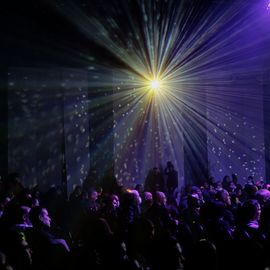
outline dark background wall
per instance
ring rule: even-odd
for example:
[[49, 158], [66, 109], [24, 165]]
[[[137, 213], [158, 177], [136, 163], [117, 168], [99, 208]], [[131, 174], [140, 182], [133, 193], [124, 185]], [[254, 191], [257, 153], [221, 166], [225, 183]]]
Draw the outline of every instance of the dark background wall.
[[[1, 70], [1, 136], [0, 144], [1, 148], [0, 159], [2, 175], [6, 175], [8, 171], [20, 171], [26, 184], [38, 183], [45, 188], [54, 183], [61, 184], [67, 181], [69, 191], [75, 184], [83, 182], [91, 168], [99, 168], [103, 171], [114, 166], [116, 148], [113, 127], [115, 118], [114, 111], [115, 102], [112, 97], [114, 89], [110, 88], [113, 77], [112, 72], [113, 68], [126, 68], [125, 63], [105, 46], [88, 38], [73, 22], [47, 2], [43, 0], [22, 2], [9, 1], [9, 7], [4, 7], [4, 18], [5, 23], [3, 49], [0, 54], [4, 64]], [[199, 121], [195, 120], [197, 112], [188, 108], [179, 113], [182, 124], [184, 141], [177, 145], [179, 152], [184, 151], [183, 159], [176, 159], [183, 172], [186, 183], [197, 183], [210, 174], [215, 174], [218, 179], [223, 175], [233, 173], [242, 169], [242, 165], [257, 158], [255, 169], [252, 162], [248, 165], [249, 171], [242, 170], [241, 178], [253, 173], [262, 178], [266, 169], [266, 179], [269, 180], [269, 121], [269, 41], [266, 30], [264, 35], [256, 27], [252, 30], [247, 29], [243, 32], [246, 36], [224, 47], [239, 54], [238, 48], [243, 44], [252, 44], [247, 49], [243, 50], [240, 58], [231, 60], [243, 64], [236, 68], [237, 72], [230, 65], [219, 73], [227, 75], [221, 84], [210, 84], [218, 76], [209, 74], [209, 79], [204, 73], [204, 87], [199, 87], [196, 107], [201, 117]], [[107, 6], [109, 11], [114, 9], [115, 2], [111, 5], [105, 1], [92, 1], [90, 5], [82, 1], [81, 5], [89, 16], [96, 16], [93, 11]], [[248, 159], [238, 160], [238, 152], [230, 162], [227, 151], [236, 145], [232, 141], [236, 141], [242, 155], [248, 153]], [[248, 125], [237, 138], [233, 140], [234, 132], [228, 125], [244, 124], [243, 117], [248, 117]], [[133, 152], [140, 158], [138, 170], [144, 165], [141, 148]], [[225, 110], [238, 113], [230, 119]], [[119, 13], [123, 27], [129, 27]], [[230, 138], [231, 148], [222, 140]], [[252, 59], [259, 54], [256, 66]], [[138, 12], [137, 7], [132, 5], [132, 12]], [[249, 35], [259, 42], [250, 42]], [[246, 98], [234, 94], [242, 92]], [[254, 153], [253, 145], [257, 146], [258, 151]], [[252, 126], [255, 131], [247, 134]], [[250, 58], [249, 65], [243, 59]], [[105, 77], [107, 84], [101, 85]], [[138, 180], [143, 181], [144, 174]], [[216, 97], [217, 90], [221, 97]], [[125, 156], [131, 155], [127, 150]], [[226, 5], [225, 1], [221, 1], [222, 5]], [[250, 136], [252, 144], [246, 135]], [[264, 28], [265, 22], [260, 23]], [[254, 16], [255, 21], [259, 16]], [[263, 35], [265, 39], [260, 40]]]
[[[270, 57], [268, 53], [265, 58], [263, 71], [262, 74], [262, 79], [261, 81], [263, 89], [263, 98], [264, 118], [264, 128], [265, 148], [265, 152], [266, 172], [266, 178], [269, 183], [270, 181]], [[268, 39], [264, 44], [264, 49], [269, 52], [270, 44], [270, 39]]]

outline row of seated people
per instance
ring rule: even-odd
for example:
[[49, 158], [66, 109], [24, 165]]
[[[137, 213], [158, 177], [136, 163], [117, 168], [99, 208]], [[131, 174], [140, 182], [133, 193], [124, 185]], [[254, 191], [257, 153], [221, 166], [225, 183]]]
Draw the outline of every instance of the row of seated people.
[[139, 191], [121, 188], [117, 194], [103, 193], [93, 187], [86, 191], [78, 185], [67, 201], [62, 195], [60, 189], [52, 188], [47, 194], [43, 195], [35, 190], [22, 189], [9, 195], [3, 189], [1, 193], [0, 242], [0, 249], [6, 269], [123, 269], [128, 270], [203, 269], [265, 269], [270, 266], [270, 191], [262, 186], [258, 188], [253, 183], [246, 186], [236, 194], [234, 189], [215, 187], [210, 184], [200, 188], [195, 186], [185, 189], [185, 193], [175, 192], [173, 197], [168, 197], [162, 192]]

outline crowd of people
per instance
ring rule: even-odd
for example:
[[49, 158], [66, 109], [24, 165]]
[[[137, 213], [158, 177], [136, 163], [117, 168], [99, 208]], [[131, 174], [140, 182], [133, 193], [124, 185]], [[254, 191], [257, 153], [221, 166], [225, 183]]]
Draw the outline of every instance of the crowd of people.
[[265, 270], [270, 268], [270, 195], [269, 186], [262, 181], [255, 182], [251, 176], [244, 185], [239, 184], [236, 175], [226, 176], [220, 181], [216, 181], [212, 178], [206, 180], [199, 186], [178, 187], [177, 172], [170, 161], [163, 173], [154, 167], [146, 177], [144, 184], [137, 184], [132, 190], [119, 185], [111, 170], [99, 182], [93, 175], [82, 185], [77, 185], [67, 199], [60, 186], [54, 186], [44, 193], [40, 192], [37, 187], [31, 188], [23, 187], [17, 174], [10, 175], [0, 183], [0, 269], [18, 270], [89, 269], [105, 270], [109, 269], [130, 270], [188, 270], [205, 269], [212, 270], [242, 269]]

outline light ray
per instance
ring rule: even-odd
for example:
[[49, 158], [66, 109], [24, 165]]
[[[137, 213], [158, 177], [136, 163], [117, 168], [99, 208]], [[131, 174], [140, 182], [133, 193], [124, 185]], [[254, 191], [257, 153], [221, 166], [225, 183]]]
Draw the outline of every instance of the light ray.
[[[115, 154], [117, 158], [115, 166], [119, 180], [126, 184], [134, 181], [142, 181], [148, 169], [160, 163], [165, 163], [166, 159], [172, 159], [181, 172], [179, 177], [183, 177], [183, 135], [191, 124], [199, 130], [204, 130], [206, 124], [209, 130], [217, 129], [221, 134], [228, 132], [227, 137], [232, 140], [234, 131], [228, 131], [217, 125], [218, 120], [213, 115], [223, 118], [228, 109], [225, 101], [237, 108], [237, 102], [241, 103], [241, 98], [251, 98], [257, 106], [261, 101], [250, 85], [247, 78], [255, 78], [260, 71], [264, 57], [270, 52], [260, 49], [266, 37], [260, 34], [260, 17], [257, 13], [258, 9], [244, 1], [230, 1], [230, 3], [222, 3], [199, 1], [112, 1], [110, 5], [107, 1], [93, 2], [90, 14], [81, 7], [73, 3], [58, 8], [89, 40], [99, 45], [124, 64], [123, 68], [116, 68], [110, 64], [102, 68], [113, 69], [113, 84], [109, 79], [102, 76], [98, 82], [90, 82], [92, 88], [104, 86], [101, 91], [107, 92], [108, 88], [115, 89], [107, 96], [94, 98], [88, 106], [100, 107], [113, 100]], [[188, 144], [199, 152], [199, 147], [202, 139], [193, 133], [188, 135]], [[218, 144], [223, 144], [222, 139], [218, 138], [216, 132], [209, 132], [210, 140], [216, 150]], [[234, 85], [234, 77], [243, 76], [242, 86]], [[88, 59], [89, 55], [85, 54], [82, 58]], [[238, 119], [230, 120], [233, 125]], [[239, 140], [245, 141], [240, 135]]]

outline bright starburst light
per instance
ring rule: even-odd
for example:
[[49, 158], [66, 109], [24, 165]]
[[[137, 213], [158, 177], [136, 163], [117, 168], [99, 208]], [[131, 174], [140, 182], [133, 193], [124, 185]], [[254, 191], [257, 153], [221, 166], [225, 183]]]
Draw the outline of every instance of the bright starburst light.
[[[160, 91], [165, 90], [166, 88], [166, 82], [161, 79], [162, 78], [157, 77], [153, 77], [153, 78], [147, 81], [148, 90], [152, 91], [154, 93], [158, 93], [158, 91], [161, 95]], [[167, 84], [168, 86], [168, 83]]]
[[[107, 136], [114, 136], [115, 168], [118, 179], [125, 184], [131, 181], [142, 182], [150, 167], [160, 164], [164, 164], [170, 159], [179, 172], [179, 179], [183, 179], [183, 171], [184, 150], [183, 141], [185, 136], [187, 151], [198, 154], [197, 161], [204, 158], [200, 156], [202, 140], [195, 132], [195, 128], [203, 130], [207, 124], [209, 149], [213, 161], [211, 169], [223, 175], [224, 169], [218, 162], [221, 155], [229, 156], [232, 164], [239, 160], [232, 152], [235, 141], [243, 139], [249, 132], [245, 132], [237, 137], [238, 130], [235, 131], [239, 121], [243, 119], [243, 110], [238, 110], [236, 104], [241, 103], [244, 97], [253, 98], [257, 101], [249, 103], [249, 109], [262, 107], [256, 97], [256, 86], [249, 82], [259, 70], [264, 54], [259, 48], [264, 37], [256, 30], [260, 16], [256, 15], [256, 10], [243, 1], [213, 1], [213, 3], [202, 1], [149, 1], [120, 0], [115, 1], [91, 1], [91, 7], [67, 4], [59, 5], [58, 10], [64, 14], [88, 39], [97, 44], [121, 62], [122, 66], [114, 66], [110, 63], [101, 64], [96, 62], [93, 52], [80, 52], [79, 58], [90, 66], [95, 64], [107, 69], [108, 73], [113, 72], [113, 79], [109, 80], [100, 73], [98, 79], [90, 81], [91, 89], [102, 89], [106, 94], [110, 88], [115, 90], [109, 95], [94, 98], [88, 106], [102, 105], [102, 110], [106, 110], [106, 104], [113, 100], [114, 106], [113, 111], [114, 121], [112, 133]], [[231, 106], [236, 109], [230, 116], [226, 114]], [[157, 95], [152, 95], [149, 89], [160, 90]], [[231, 128], [223, 121], [224, 117], [229, 119]], [[254, 165], [251, 170], [258, 174], [259, 168]], [[226, 142], [226, 150], [224, 146], [223, 138]], [[100, 125], [107, 125], [106, 121]]]
[[151, 81], [150, 84], [150, 88], [154, 90], [159, 90], [160, 86], [160, 81], [157, 79], [155, 79]]

